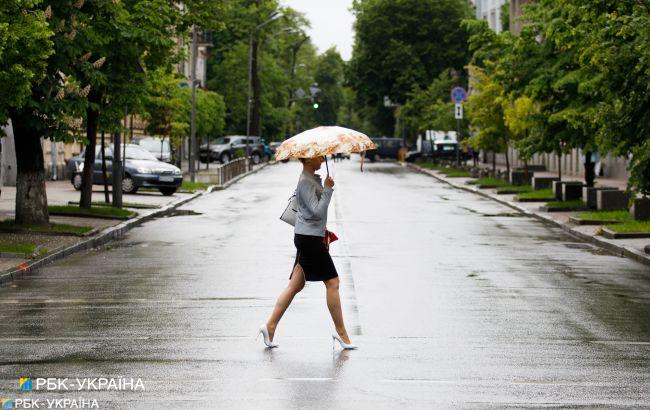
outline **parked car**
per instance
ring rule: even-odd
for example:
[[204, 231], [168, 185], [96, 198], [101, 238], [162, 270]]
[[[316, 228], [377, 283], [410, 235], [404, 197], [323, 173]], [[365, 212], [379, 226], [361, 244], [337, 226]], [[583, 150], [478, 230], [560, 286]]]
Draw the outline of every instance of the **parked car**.
[[367, 151], [366, 156], [372, 163], [380, 159], [386, 158], [393, 159], [397, 159], [399, 150], [403, 145], [403, 140], [399, 138], [381, 137], [371, 138], [371, 140], [377, 145], [377, 149]]
[[161, 161], [171, 163], [171, 156], [170, 143], [169, 139], [165, 139], [150, 137], [142, 137], [140, 138], [134, 139], [131, 143], [139, 146], [153, 154], [155, 157]]
[[418, 151], [410, 151], [406, 157], [406, 161], [410, 162], [432, 160], [456, 160], [457, 156], [460, 155], [460, 160], [464, 161], [472, 159], [472, 154], [461, 150], [460, 154], [457, 154], [457, 149], [458, 143], [455, 141], [435, 141], [427, 140], [421, 142], [421, 149]]
[[[220, 161], [223, 165], [231, 161], [235, 156], [236, 151], [240, 149], [245, 151], [246, 143], [246, 136], [224, 136], [210, 142], [209, 147], [207, 143], [200, 146], [199, 158], [203, 162], [212, 161]], [[249, 139], [249, 154], [253, 164], [259, 164], [265, 157], [265, 146], [264, 141], [261, 137], [251, 136]]]
[[275, 141], [270, 143], [269, 144], [269, 148], [272, 155], [274, 155], [277, 149], [282, 143], [282, 142]]
[[[122, 189], [124, 193], [133, 194], [137, 192], [140, 187], [151, 187], [156, 188], [165, 196], [174, 194], [181, 184], [183, 179], [180, 169], [173, 165], [158, 160], [153, 154], [137, 145], [127, 144], [124, 147], [124, 177], [122, 181]], [[71, 170], [71, 183], [77, 191], [81, 189], [85, 152], [83, 152], [78, 156], [71, 158], [66, 167]], [[100, 150], [97, 146], [93, 174], [93, 184], [103, 184], [102, 161]], [[113, 151], [108, 146], [105, 150], [108, 183], [112, 182], [112, 167]]]

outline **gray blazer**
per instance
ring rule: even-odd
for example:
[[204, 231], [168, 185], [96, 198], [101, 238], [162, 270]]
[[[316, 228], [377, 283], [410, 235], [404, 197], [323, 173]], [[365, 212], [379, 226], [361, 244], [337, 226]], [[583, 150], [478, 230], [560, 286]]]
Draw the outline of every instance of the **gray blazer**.
[[298, 234], [324, 237], [327, 220], [327, 212], [329, 203], [333, 192], [332, 188], [323, 187], [321, 177], [315, 174], [309, 174], [303, 171], [299, 180], [296, 191], [296, 198], [298, 207], [294, 229], [294, 233]]

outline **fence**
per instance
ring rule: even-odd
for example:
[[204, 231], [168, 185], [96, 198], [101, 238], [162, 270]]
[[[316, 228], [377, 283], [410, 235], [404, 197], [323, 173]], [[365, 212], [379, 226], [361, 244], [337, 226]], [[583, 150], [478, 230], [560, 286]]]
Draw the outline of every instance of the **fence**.
[[246, 160], [245, 158], [238, 158], [227, 163], [221, 166], [216, 169], [217, 173], [215, 182], [222, 186], [229, 181], [234, 178], [246, 172], [247, 171]]

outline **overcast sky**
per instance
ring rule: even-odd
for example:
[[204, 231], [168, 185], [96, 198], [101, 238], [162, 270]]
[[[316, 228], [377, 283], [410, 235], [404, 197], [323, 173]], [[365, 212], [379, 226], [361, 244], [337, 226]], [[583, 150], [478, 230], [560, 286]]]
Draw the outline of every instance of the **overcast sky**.
[[349, 61], [351, 54], [354, 34], [352, 27], [355, 18], [349, 10], [352, 6], [352, 0], [281, 0], [282, 4], [293, 8], [305, 14], [312, 27], [307, 31], [320, 54], [335, 45], [344, 60]]

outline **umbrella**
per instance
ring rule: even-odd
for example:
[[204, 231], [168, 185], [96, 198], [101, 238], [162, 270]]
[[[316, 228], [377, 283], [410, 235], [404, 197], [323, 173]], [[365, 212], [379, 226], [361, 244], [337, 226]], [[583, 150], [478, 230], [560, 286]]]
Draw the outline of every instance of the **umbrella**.
[[362, 153], [361, 172], [363, 165], [363, 159], [365, 155], [365, 151], [369, 149], [375, 149], [376, 145], [371, 141], [369, 137], [362, 133], [351, 129], [337, 126], [321, 126], [300, 133], [284, 141], [277, 149], [275, 155], [276, 160], [283, 160], [291, 158], [311, 158], [341, 153]]

